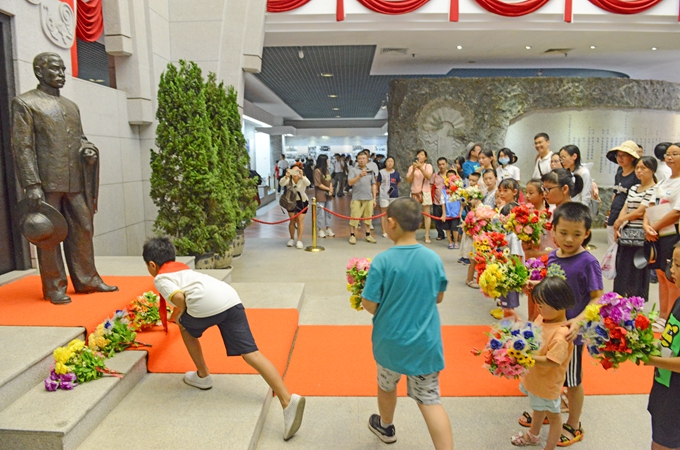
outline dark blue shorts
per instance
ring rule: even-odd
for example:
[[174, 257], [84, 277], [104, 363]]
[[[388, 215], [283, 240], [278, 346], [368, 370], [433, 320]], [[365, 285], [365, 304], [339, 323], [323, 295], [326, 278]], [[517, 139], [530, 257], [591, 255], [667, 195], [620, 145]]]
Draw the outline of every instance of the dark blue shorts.
[[180, 324], [184, 327], [191, 336], [195, 338], [200, 338], [205, 330], [217, 324], [227, 351], [227, 356], [237, 356], [254, 352], [258, 350], [251, 332], [245, 312], [242, 304], [238, 304], [221, 313], [209, 317], [201, 318], [194, 318], [185, 311], [179, 319]]

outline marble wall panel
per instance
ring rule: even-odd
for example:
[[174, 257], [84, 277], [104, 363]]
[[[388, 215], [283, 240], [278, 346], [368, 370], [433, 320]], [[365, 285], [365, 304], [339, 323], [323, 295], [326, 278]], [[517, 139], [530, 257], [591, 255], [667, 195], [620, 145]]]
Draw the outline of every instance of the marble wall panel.
[[95, 236], [93, 240], [95, 255], [98, 256], [127, 256], [127, 233], [125, 228], [121, 228], [107, 233]]
[[[222, 24], [221, 20], [214, 21], [186, 22], [170, 22], [170, 45], [173, 62], [182, 59], [196, 61], [217, 61], [218, 57]], [[193, 6], [192, 9], [200, 9]]]
[[138, 182], [123, 183], [125, 212], [125, 226], [128, 226], [139, 223], [144, 221], [144, 204], [142, 182], [138, 180]]
[[99, 190], [98, 211], [94, 218], [94, 226], [95, 236], [108, 233], [112, 231], [124, 228], [126, 224], [124, 196], [123, 184], [101, 185]]
[[100, 185], [105, 185], [118, 184], [123, 182], [123, 167], [121, 161], [121, 157], [120, 140], [114, 137], [92, 135], [87, 137], [98, 147], [100, 154]]
[[136, 224], [126, 227], [127, 255], [130, 256], [142, 256], [142, 248], [147, 236], [145, 224], [144, 221]]
[[153, 53], [163, 57], [164, 58], [169, 60], [171, 58], [170, 45], [170, 31], [168, 19], [162, 17], [160, 14], [150, 10], [149, 15], [151, 39], [152, 43]]
[[139, 147], [140, 143], [139, 140], [133, 139], [120, 139], [123, 182], [134, 182], [142, 180], [142, 173], [140, 149]]
[[169, 0], [169, 20], [173, 22], [186, 21], [201, 21], [222, 20], [223, 12], [225, 5], [225, 0], [201, 0], [199, 8], [195, 3], [184, 0]]

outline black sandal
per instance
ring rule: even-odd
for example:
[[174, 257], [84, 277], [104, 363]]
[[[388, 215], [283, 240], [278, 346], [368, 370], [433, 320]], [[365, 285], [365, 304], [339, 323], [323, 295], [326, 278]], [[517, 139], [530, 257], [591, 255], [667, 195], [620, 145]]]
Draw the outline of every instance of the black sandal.
[[579, 423], [579, 428], [575, 429], [570, 425], [566, 423], [562, 424], [562, 428], [574, 437], [570, 438], [562, 434], [558, 443], [557, 444], [558, 447], [566, 447], [583, 440], [584, 433], [581, 427], [581, 423]]
[[[518, 423], [522, 426], [527, 428], [531, 427], [532, 421], [532, 417], [530, 413], [525, 411], [521, 414], [523, 415], [518, 419]], [[548, 425], [549, 421], [547, 417], [545, 417], [543, 423], [544, 425]]]

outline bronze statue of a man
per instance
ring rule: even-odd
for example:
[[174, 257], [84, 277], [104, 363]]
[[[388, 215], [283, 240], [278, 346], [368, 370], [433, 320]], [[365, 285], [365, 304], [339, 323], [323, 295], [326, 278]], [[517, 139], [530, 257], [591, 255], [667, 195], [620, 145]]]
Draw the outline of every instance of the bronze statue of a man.
[[[60, 56], [54, 53], [40, 53], [33, 60], [34, 73], [40, 82], [37, 88], [16, 97], [11, 101], [12, 119], [12, 148], [20, 185], [25, 189], [27, 201], [32, 211], [37, 211], [43, 201], [58, 210], [65, 218], [68, 228], [68, 233], [64, 241], [65, 256], [75, 291], [79, 293], [108, 292], [119, 290], [114, 286], [106, 285], [98, 274], [94, 264], [93, 235], [93, 218], [97, 204], [99, 165], [98, 150], [83, 134], [79, 109], [75, 103], [61, 96], [59, 91], [65, 83], [65, 66]], [[44, 298], [56, 304], [70, 303], [70, 298], [66, 295], [67, 281], [60, 244], [49, 247], [39, 246], [37, 250]]]

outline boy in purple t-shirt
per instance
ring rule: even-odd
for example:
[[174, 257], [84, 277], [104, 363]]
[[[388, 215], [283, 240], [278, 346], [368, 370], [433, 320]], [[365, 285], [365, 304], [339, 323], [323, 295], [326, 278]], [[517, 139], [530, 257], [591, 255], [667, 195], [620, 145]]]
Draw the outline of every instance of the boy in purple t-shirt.
[[[584, 248], [590, 240], [592, 219], [588, 207], [580, 203], [568, 202], [557, 207], [554, 212], [552, 225], [554, 240], [559, 248], [549, 253], [548, 264], [557, 263], [564, 271], [569, 285], [574, 295], [575, 301], [574, 307], [566, 311], [567, 323], [570, 329], [567, 339], [574, 342], [574, 349], [568, 369], [565, 381], [569, 411], [569, 416], [563, 427], [565, 432], [560, 438], [560, 446], [566, 446], [582, 440], [584, 435], [580, 422], [584, 399], [584, 392], [582, 384], [582, 363], [583, 345], [578, 335], [581, 327], [579, 323], [585, 320], [585, 309], [587, 305], [598, 301], [603, 294], [603, 282], [599, 261]], [[520, 420], [521, 425], [530, 426], [531, 422], [525, 415]]]

